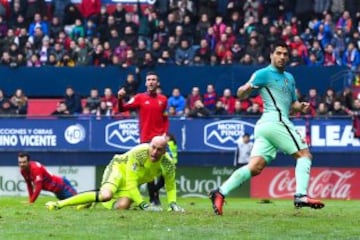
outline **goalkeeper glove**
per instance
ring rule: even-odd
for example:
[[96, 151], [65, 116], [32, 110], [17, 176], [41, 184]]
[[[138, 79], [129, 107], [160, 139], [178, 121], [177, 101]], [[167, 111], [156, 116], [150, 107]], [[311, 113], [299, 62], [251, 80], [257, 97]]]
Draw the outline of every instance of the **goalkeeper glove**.
[[143, 202], [139, 204], [139, 208], [142, 210], [147, 211], [162, 211], [163, 209], [159, 206], [157, 206], [151, 205], [145, 202]]
[[185, 211], [182, 207], [178, 206], [175, 202], [171, 202], [169, 205], [168, 211], [181, 212], [185, 212]]

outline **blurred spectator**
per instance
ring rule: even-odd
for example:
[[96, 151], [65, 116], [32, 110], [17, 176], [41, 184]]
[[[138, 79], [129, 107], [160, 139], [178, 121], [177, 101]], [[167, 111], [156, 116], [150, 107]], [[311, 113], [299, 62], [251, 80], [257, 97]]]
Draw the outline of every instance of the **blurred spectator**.
[[158, 63], [161, 64], [175, 64], [175, 62], [173, 58], [171, 56], [169, 50], [165, 49], [162, 52], [161, 56], [158, 59]]
[[324, 60], [324, 54], [321, 48], [320, 42], [318, 40], [314, 40], [312, 46], [312, 47], [309, 51], [309, 57], [307, 61], [308, 66], [309, 65], [313, 65], [320, 66], [323, 64]]
[[215, 108], [213, 112], [213, 115], [219, 116], [223, 116], [228, 115], [228, 111], [226, 110], [223, 102], [219, 100], [217, 100], [215, 106]]
[[353, 70], [357, 69], [356, 68], [360, 63], [360, 55], [359, 50], [358, 50], [353, 42], [349, 42], [351, 43], [348, 43], [347, 47], [343, 55], [342, 61], [343, 65], [348, 67], [349, 69]]
[[211, 24], [208, 18], [208, 15], [206, 14], [202, 14], [200, 20], [198, 21], [195, 30], [196, 28], [196, 34], [195, 43], [199, 43], [200, 41], [200, 39], [204, 39], [208, 31], [208, 28], [211, 27]]
[[193, 47], [194, 46], [190, 46], [188, 40], [184, 39], [182, 41], [181, 39], [180, 48], [179, 46], [176, 50], [175, 57], [176, 64], [181, 65], [190, 65], [192, 62], [195, 55], [195, 51]]
[[169, 35], [168, 29], [164, 20], [159, 20], [157, 25], [156, 25], [154, 30], [153, 31], [153, 41], [157, 41], [162, 45], [160, 46], [165, 46], [167, 42]]
[[159, 41], [155, 40], [152, 43], [151, 50], [151, 54], [155, 61], [157, 61], [160, 57], [162, 54], [163, 49]]
[[28, 99], [25, 95], [22, 89], [16, 89], [15, 93], [10, 99], [11, 104], [14, 109], [15, 109], [15, 113], [21, 115], [26, 115], [27, 113], [28, 103]]
[[298, 50], [296, 49], [292, 49], [291, 52], [288, 64], [289, 64], [290, 68], [291, 67], [299, 66], [304, 64], [303, 58], [298, 55]]
[[233, 114], [235, 110], [235, 99], [232, 95], [231, 90], [229, 88], [225, 88], [223, 92], [223, 96], [222, 96], [218, 99], [224, 104], [224, 108], [225, 108], [228, 114]]
[[39, 59], [39, 56], [38, 55], [34, 53], [35, 54], [32, 54], [30, 58], [27, 62], [27, 66], [30, 67], [41, 67], [41, 63]]
[[184, 113], [185, 108], [186, 104], [186, 99], [182, 96], [179, 88], [174, 88], [172, 92], [172, 94], [168, 99], [168, 109], [170, 106], [175, 107], [176, 111], [176, 115], [179, 116], [183, 115]]
[[65, 8], [64, 15], [62, 23], [65, 27], [66, 28], [64, 30], [68, 33], [70, 33], [72, 28], [75, 23], [75, 20], [78, 19], [82, 19], [82, 15], [74, 3], [69, 3]]
[[246, 115], [253, 116], [260, 116], [262, 113], [260, 106], [258, 103], [254, 102], [247, 110]]
[[79, 6], [80, 11], [85, 19], [92, 19], [96, 24], [99, 20], [101, 5], [101, 0], [82, 0]]
[[309, 103], [310, 104], [309, 111], [309, 115], [310, 113], [313, 117], [314, 116], [317, 108], [318, 108], [318, 104], [319, 104], [321, 100], [319, 95], [318, 94], [316, 89], [314, 88], [310, 88], [309, 91], [308, 95], [305, 97], [305, 101]]
[[97, 88], [92, 88], [90, 91], [90, 95], [86, 100], [85, 108], [89, 109], [90, 113], [95, 114], [100, 106], [101, 99], [99, 95], [99, 92]]
[[113, 13], [111, 14], [114, 16], [116, 24], [119, 24], [125, 21], [125, 17], [126, 11], [122, 3], [117, 3], [115, 7], [115, 9]]
[[38, 14], [41, 16], [45, 17], [47, 12], [47, 6], [45, 0], [26, 0], [26, 10], [25, 17], [27, 22], [30, 22], [34, 15]]
[[345, 108], [350, 109], [352, 108], [353, 102], [353, 95], [352, 91], [350, 87], [346, 87], [342, 90], [341, 94], [338, 95], [339, 100], [340, 98], [341, 103]]
[[56, 110], [51, 113], [51, 115], [61, 117], [68, 117], [72, 114], [68, 111], [66, 103], [63, 101], [61, 101], [57, 103]]
[[46, 36], [50, 35], [49, 34], [48, 23], [45, 21], [43, 21], [41, 15], [38, 13], [37, 12], [34, 16], [34, 21], [30, 24], [28, 32], [30, 37], [34, 37], [36, 35], [35, 30], [36, 29], [40, 29], [42, 33]]
[[104, 101], [101, 101], [100, 103], [100, 107], [99, 107], [97, 112], [96, 115], [98, 117], [105, 116], [109, 117], [113, 115], [113, 110], [111, 106], [107, 105], [108, 104]]
[[333, 104], [333, 107], [331, 112], [330, 113], [331, 116], [346, 116], [347, 114], [345, 110], [344, 112], [344, 106], [342, 105], [340, 100], [335, 100]]
[[60, 23], [64, 22], [63, 21], [64, 16], [66, 7], [71, 3], [71, 0], [52, 0], [51, 4], [52, 4], [53, 9], [53, 13], [54, 17], [58, 18]]
[[324, 51], [324, 59], [323, 66], [328, 66], [341, 65], [341, 61], [339, 57], [336, 52], [334, 52], [333, 46], [331, 44], [327, 44]]
[[320, 102], [316, 111], [316, 112], [315, 116], [320, 117], [324, 117], [329, 116], [329, 110], [326, 103], [322, 102]]
[[53, 17], [49, 26], [49, 36], [52, 42], [59, 36], [59, 33], [63, 31], [64, 27], [61, 23], [60, 19], [57, 17]]
[[82, 110], [81, 99], [79, 95], [75, 93], [74, 89], [70, 86], [69, 85], [66, 89], [64, 98], [64, 102], [66, 106], [66, 110], [71, 114], [78, 114], [82, 112]]
[[217, 100], [217, 96], [214, 85], [212, 84], [208, 84], [206, 89], [206, 93], [203, 96], [203, 100], [204, 106], [210, 111], [214, 113]]
[[188, 115], [188, 117], [198, 118], [199, 117], [207, 117], [211, 115], [210, 111], [206, 108], [200, 98], [194, 102], [194, 106], [192, 110], [191, 108], [190, 111]]
[[154, 68], [156, 64], [156, 62], [153, 57], [151, 53], [152, 52], [146, 52], [144, 57], [143, 62], [139, 62], [138, 64], [142, 69], [146, 69], [150, 70]]
[[199, 87], [193, 87], [191, 93], [188, 95], [187, 100], [187, 107], [191, 110], [193, 110], [195, 106], [195, 102], [198, 100], [202, 100], [202, 97], [201, 96]]
[[126, 95], [124, 98], [125, 101], [129, 101], [131, 97], [133, 97], [137, 92], [141, 82], [140, 71], [139, 67], [135, 69], [135, 74], [131, 73], [128, 74], [126, 79], [124, 83], [120, 88], [124, 88]]
[[111, 89], [112, 88], [105, 88], [104, 91], [104, 95], [101, 99], [102, 102], [106, 102], [105, 103], [107, 107], [107, 108], [111, 110], [111, 113], [115, 113], [117, 108], [117, 104], [118, 102], [117, 98], [113, 93]]
[[11, 104], [12, 103], [8, 100], [4, 100], [6, 101], [3, 101], [1, 106], [0, 109], [0, 118], [9, 117], [14, 117], [12, 116], [16, 115], [16, 111]]
[[65, 53], [62, 58], [56, 65], [56, 66], [61, 67], [73, 67], [75, 66], [75, 62], [74, 59], [72, 59], [68, 53]]
[[351, 17], [349, 11], [344, 11], [342, 14], [342, 15], [338, 20], [336, 24], [336, 27], [341, 28], [345, 34], [346, 34], [350, 33], [351, 29], [352, 29], [353, 25]]
[[328, 88], [325, 93], [321, 101], [325, 104], [327, 109], [330, 111], [332, 110], [333, 104], [335, 100], [336, 99], [337, 99], [336, 93], [335, 92], [332, 88]]
[[80, 37], [85, 37], [85, 29], [82, 23], [82, 20], [80, 19], [76, 19], [75, 21], [75, 25], [72, 29], [71, 33], [70, 34], [71, 39], [75, 41]]

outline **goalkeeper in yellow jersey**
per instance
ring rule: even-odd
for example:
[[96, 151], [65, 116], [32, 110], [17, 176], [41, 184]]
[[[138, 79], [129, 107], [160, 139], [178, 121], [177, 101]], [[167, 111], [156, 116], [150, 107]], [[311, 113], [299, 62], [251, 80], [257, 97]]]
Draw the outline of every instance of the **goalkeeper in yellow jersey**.
[[116, 154], [106, 168], [103, 175], [101, 186], [99, 191], [92, 191], [81, 193], [65, 200], [47, 202], [46, 206], [49, 210], [60, 209], [67, 206], [84, 205], [96, 202], [101, 202], [105, 208], [112, 209], [129, 209], [133, 203], [141, 209], [151, 211], [161, 211], [162, 209], [158, 206], [153, 206], [145, 202], [139, 190], [139, 185], [152, 181], [155, 177], [164, 176], [165, 182], [165, 187], [167, 194], [167, 198], [169, 205], [168, 211], [178, 211], [182, 212], [185, 210], [176, 204], [176, 193], [175, 170], [175, 165], [170, 157], [166, 152], [167, 140], [164, 136], [155, 136], [150, 143], [139, 144], [124, 154]]

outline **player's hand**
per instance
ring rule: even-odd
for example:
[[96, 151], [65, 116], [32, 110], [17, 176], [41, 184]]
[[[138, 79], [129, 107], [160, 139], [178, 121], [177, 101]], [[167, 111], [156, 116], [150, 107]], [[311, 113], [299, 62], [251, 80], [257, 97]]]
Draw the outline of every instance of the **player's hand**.
[[151, 205], [145, 202], [142, 202], [139, 206], [141, 210], [148, 211], [152, 211], [159, 212], [157, 211], [162, 211], [164, 210], [160, 207], [162, 206], [159, 206]]
[[169, 206], [168, 211], [181, 212], [185, 212], [185, 210], [174, 202], [170, 203]]
[[310, 104], [307, 102], [300, 102], [300, 110], [305, 113], [309, 110]]
[[118, 93], [118, 97], [119, 99], [123, 98], [126, 94], [126, 92], [124, 88], [120, 88], [122, 89], [119, 89]]

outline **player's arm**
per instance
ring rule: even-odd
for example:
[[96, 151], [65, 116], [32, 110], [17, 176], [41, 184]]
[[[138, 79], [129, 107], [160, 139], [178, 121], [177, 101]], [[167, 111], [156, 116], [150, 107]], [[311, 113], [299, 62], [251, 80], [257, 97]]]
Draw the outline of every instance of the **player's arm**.
[[265, 74], [258, 72], [254, 72], [248, 82], [238, 88], [237, 93], [238, 98], [241, 100], [248, 98], [252, 92], [253, 89], [257, 89], [263, 86], [267, 83], [267, 78], [263, 76]]
[[118, 92], [118, 111], [121, 112], [127, 111], [129, 110], [133, 110], [139, 107], [139, 102], [138, 95], [136, 95], [130, 99], [127, 103], [124, 103], [123, 97], [124, 98], [126, 94], [126, 92], [124, 88], [121, 88]]
[[41, 175], [36, 175], [35, 177], [34, 186], [34, 190], [31, 196], [30, 197], [29, 201], [30, 203], [34, 203], [38, 197], [42, 189], [42, 182], [43, 180]]
[[138, 177], [140, 165], [135, 156], [134, 151], [130, 151], [128, 156], [128, 160], [126, 166], [126, 189], [130, 192], [130, 196], [137, 206], [138, 206], [144, 202], [144, 200], [139, 190], [138, 185]]
[[27, 189], [29, 197], [29, 203], [31, 198], [31, 197], [33, 194], [33, 186], [31, 181], [27, 178], [25, 176], [23, 172], [21, 172], [21, 174], [23, 177], [26, 183], [27, 187]]
[[167, 159], [162, 160], [162, 175], [164, 176], [166, 193], [167, 193], [167, 197], [168, 203], [175, 202], [176, 202], [177, 199], [176, 194], [176, 185], [175, 178], [176, 172], [175, 174], [176, 169], [175, 165], [170, 158], [170, 156], [166, 154], [165, 157]]
[[175, 165], [167, 154], [166, 156], [165, 154], [165, 158], [166, 159], [162, 160], [162, 175], [164, 176], [165, 182], [165, 187], [167, 195], [167, 200], [169, 204], [167, 211], [181, 212], [186, 211], [176, 203], [177, 198], [176, 194], [177, 194], [175, 177], [176, 173], [175, 174], [176, 169]]
[[307, 102], [303, 102], [295, 101], [294, 103], [293, 101], [292, 108], [297, 112], [301, 112], [305, 113], [309, 110], [310, 104]]
[[246, 83], [238, 88], [237, 93], [238, 98], [241, 100], [245, 99], [249, 97], [251, 93], [253, 88], [252, 87], [250, 83], [248, 83], [250, 82]]

